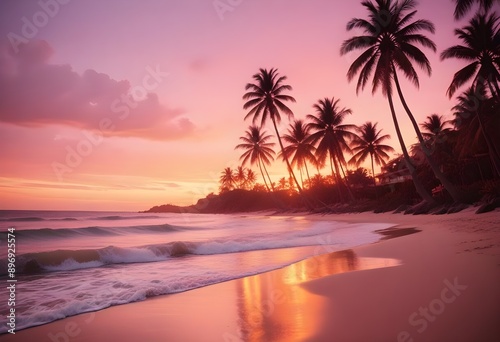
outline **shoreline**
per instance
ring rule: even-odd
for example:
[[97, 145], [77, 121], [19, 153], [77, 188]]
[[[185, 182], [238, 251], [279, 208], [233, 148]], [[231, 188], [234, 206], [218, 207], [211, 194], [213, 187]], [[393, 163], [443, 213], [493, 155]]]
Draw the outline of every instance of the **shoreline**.
[[[332, 339], [342, 341], [472, 341], [495, 341], [500, 339], [500, 327], [495, 326], [500, 319], [500, 221], [500, 214], [498, 210], [478, 216], [471, 210], [449, 215], [413, 215], [368, 213], [331, 215], [304, 215], [308, 220], [326, 220], [357, 223], [390, 223], [397, 227], [416, 227], [422, 232], [353, 248], [351, 256], [339, 256], [339, 252], [315, 256], [277, 270], [212, 285], [180, 293], [155, 297], [144, 301], [115, 306], [95, 312], [82, 314], [1, 336], [4, 341], [36, 340], [41, 341], [84, 341], [117, 338], [124, 341], [144, 340], [201, 341], [242, 341], [265, 340], [282, 341], [299, 340], [326, 341]], [[353, 260], [368, 262], [401, 259], [402, 265], [377, 265], [353, 272]], [[293, 214], [287, 213], [279, 216], [304, 216], [300, 213]], [[351, 272], [331, 272], [337, 269]]]

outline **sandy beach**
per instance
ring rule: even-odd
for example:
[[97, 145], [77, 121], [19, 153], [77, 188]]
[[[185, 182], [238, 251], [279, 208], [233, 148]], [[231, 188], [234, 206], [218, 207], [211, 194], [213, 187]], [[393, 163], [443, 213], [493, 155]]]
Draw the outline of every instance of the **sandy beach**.
[[326, 219], [349, 222], [391, 223], [400, 228], [417, 228], [420, 232], [359, 247], [345, 251], [331, 253], [325, 248], [318, 248], [317, 256], [278, 270], [171, 295], [167, 295], [71, 317], [48, 324], [0, 336], [1, 341], [282, 341], [475, 341], [500, 341], [500, 210], [476, 216], [472, 208], [455, 214], [414, 216], [410, 215], [365, 213], [321, 216], [309, 214], [308, 219]]

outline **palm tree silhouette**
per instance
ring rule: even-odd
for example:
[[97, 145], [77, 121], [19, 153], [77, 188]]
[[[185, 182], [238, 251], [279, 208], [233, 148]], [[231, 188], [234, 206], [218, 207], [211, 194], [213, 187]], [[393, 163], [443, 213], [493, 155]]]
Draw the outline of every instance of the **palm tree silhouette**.
[[264, 175], [264, 170], [268, 178], [272, 188], [273, 186], [265, 165], [270, 165], [274, 158], [275, 153], [273, 149], [274, 143], [268, 142], [272, 137], [265, 132], [262, 132], [260, 128], [254, 125], [249, 127], [244, 136], [239, 138], [244, 142], [236, 146], [236, 149], [241, 149], [245, 151], [240, 157], [243, 167], [249, 161], [251, 165], [256, 164], [258, 165], [266, 187], [268, 191], [271, 191]]
[[287, 133], [282, 138], [288, 145], [284, 147], [284, 152], [287, 158], [291, 159], [291, 165], [298, 168], [301, 176], [301, 180], [303, 185], [302, 174], [302, 168], [305, 168], [306, 173], [309, 184], [310, 184], [310, 177], [307, 165], [307, 161], [316, 166], [315, 148], [311, 142], [310, 133], [310, 127], [301, 120], [295, 120], [290, 126]]
[[452, 122], [449, 120], [444, 120], [443, 115], [433, 114], [427, 116], [425, 121], [421, 124], [423, 138], [428, 142], [431, 147], [436, 145], [436, 143], [442, 142], [446, 137], [447, 134], [451, 131], [451, 127], [446, 127]]
[[228, 191], [233, 189], [236, 183], [236, 178], [234, 174], [232, 169], [230, 167], [226, 167], [222, 172], [221, 176], [220, 177], [221, 191]]
[[[248, 83], [244, 89], [248, 91], [242, 96], [246, 101], [243, 107], [245, 110], [250, 109], [245, 118], [253, 117], [253, 124], [261, 117], [261, 126], [264, 126], [269, 117], [272, 121], [281, 150], [283, 154], [284, 147], [278, 130], [277, 125], [281, 120], [280, 111], [286, 114], [289, 118], [293, 117], [293, 112], [285, 104], [286, 101], [295, 102], [293, 97], [283, 93], [292, 90], [292, 86], [282, 83], [288, 78], [285, 76], [279, 76], [277, 69], [273, 68], [269, 70], [260, 67], [259, 72], [252, 76], [257, 83]], [[285, 154], [285, 159], [290, 176], [293, 178], [298, 190], [302, 195], [302, 190], [298, 182], [288, 159]]]
[[355, 36], [343, 42], [341, 49], [341, 54], [345, 54], [358, 49], [364, 49], [363, 53], [353, 62], [348, 71], [347, 76], [350, 82], [358, 72], [357, 93], [365, 87], [373, 73], [372, 94], [381, 88], [383, 94], [388, 100], [397, 135], [403, 154], [417, 191], [422, 198], [430, 203], [436, 202], [417, 177], [415, 167], [412, 163], [401, 134], [392, 99], [393, 80], [403, 106], [412, 124], [427, 159], [435, 175], [441, 182], [456, 202], [461, 198], [461, 194], [451, 182], [443, 175], [438, 166], [432, 159], [419, 129], [418, 124], [412, 114], [403, 96], [398, 77], [397, 70], [401, 71], [415, 86], [419, 85], [418, 75], [412, 65], [412, 61], [429, 74], [431, 73], [430, 63], [424, 53], [414, 44], [417, 43], [434, 51], [436, 47], [432, 41], [418, 32], [423, 30], [434, 33], [434, 25], [426, 20], [418, 20], [411, 22], [417, 11], [415, 10], [416, 2], [412, 0], [395, 1], [391, 0], [377, 0], [373, 3], [367, 0], [361, 3], [369, 11], [369, 20], [356, 18], [348, 22], [347, 31], [360, 27], [364, 32], [364, 36]]
[[235, 182], [237, 186], [238, 189], [245, 189], [246, 185], [246, 169], [242, 166], [238, 166], [234, 173]]
[[348, 124], [342, 124], [345, 116], [352, 113], [351, 109], [345, 108], [339, 108], [339, 100], [326, 98], [318, 101], [313, 107], [316, 111], [316, 115], [310, 114], [306, 116], [311, 122], [307, 125], [311, 132], [310, 141], [316, 145], [316, 155], [319, 163], [324, 163], [327, 158], [329, 159], [332, 172], [332, 176], [335, 175], [338, 183], [342, 185], [342, 179], [340, 174], [340, 170], [346, 163], [343, 152], [351, 150], [346, 142], [356, 136], [349, 130], [353, 130], [356, 126]]
[[[427, 116], [425, 121], [421, 123], [422, 131], [422, 135], [425, 141], [427, 149], [431, 151], [434, 160], [442, 167], [446, 164], [450, 164], [450, 162], [453, 158], [453, 152], [452, 154], [453, 147], [449, 139], [451, 136], [452, 129], [448, 125], [453, 121], [444, 119], [443, 116], [436, 114], [432, 114]], [[420, 143], [412, 146], [412, 152], [414, 156], [425, 156]], [[454, 166], [449, 166], [450, 168]]]
[[494, 142], [491, 135], [498, 132], [494, 130], [488, 130], [488, 127], [498, 127], [498, 116], [488, 115], [490, 113], [495, 111], [495, 107], [498, 108], [499, 104], [491, 99], [487, 99], [485, 90], [481, 87], [476, 88], [471, 87], [457, 98], [458, 104], [451, 109], [453, 109], [455, 118], [453, 122], [460, 135], [459, 142], [456, 147], [459, 153], [459, 157], [463, 157], [469, 151], [480, 144], [480, 137], [482, 137], [486, 143], [488, 153], [493, 166], [496, 172], [497, 176], [500, 176], [500, 155], [498, 147]]
[[448, 96], [451, 98], [459, 87], [473, 79], [473, 86], [475, 86], [487, 84], [491, 94], [495, 99], [500, 99], [500, 89], [498, 83], [500, 79], [500, 28], [498, 16], [494, 13], [489, 15], [483, 14], [478, 14], [470, 20], [469, 24], [461, 29], [456, 29], [455, 34], [463, 43], [463, 45], [456, 45], [449, 48], [441, 53], [441, 60], [452, 58], [457, 58], [471, 63], [456, 72], [450, 85], [447, 91]]
[[384, 159], [389, 159], [388, 153], [394, 152], [394, 150], [391, 146], [383, 144], [383, 141], [389, 139], [390, 135], [381, 135], [382, 130], [377, 130], [377, 123], [373, 124], [372, 122], [367, 122], [356, 129], [358, 133], [351, 142], [351, 146], [353, 155], [349, 163], [353, 164], [358, 167], [370, 156], [372, 172], [372, 175], [375, 183], [374, 161], [378, 165], [385, 165], [386, 163]]
[[455, 0], [456, 5], [454, 13], [454, 16], [456, 20], [460, 19], [468, 13], [474, 3], [478, 3], [479, 5], [479, 11], [481, 11], [485, 13], [489, 11], [489, 10], [493, 5], [496, 2], [500, 4], [500, 0]]
[[249, 169], [246, 169], [245, 186], [246, 189], [251, 189], [255, 184], [257, 178], [256, 175], [253, 170]]

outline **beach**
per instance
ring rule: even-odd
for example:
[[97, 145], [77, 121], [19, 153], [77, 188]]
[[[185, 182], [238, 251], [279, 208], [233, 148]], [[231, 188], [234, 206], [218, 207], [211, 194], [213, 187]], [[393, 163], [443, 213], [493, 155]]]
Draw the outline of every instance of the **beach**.
[[180, 293], [154, 297], [146, 300], [70, 317], [47, 324], [0, 336], [1, 341], [298, 341], [500, 341], [500, 210], [479, 215], [471, 208], [451, 215], [355, 214], [329, 215], [307, 215], [310, 220], [328, 220], [353, 223], [390, 223], [399, 228], [417, 228], [420, 232], [331, 253], [319, 248], [317, 255], [277, 270], [215, 284]]

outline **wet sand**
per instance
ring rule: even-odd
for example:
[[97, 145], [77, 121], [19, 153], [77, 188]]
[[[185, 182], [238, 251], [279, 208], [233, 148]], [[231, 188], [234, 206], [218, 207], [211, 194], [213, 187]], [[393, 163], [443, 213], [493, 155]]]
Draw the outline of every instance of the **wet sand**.
[[319, 246], [316, 256], [278, 270], [176, 294], [157, 297], [140, 302], [113, 307], [96, 312], [83, 314], [0, 337], [1, 341], [267, 341], [475, 341], [500, 341], [500, 210], [476, 216], [471, 209], [456, 214], [416, 216], [368, 213], [320, 216], [314, 214], [307, 218], [351, 222], [378, 222], [391, 223], [400, 228], [417, 228], [420, 232], [340, 252], [328, 253], [328, 246]]

